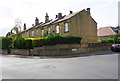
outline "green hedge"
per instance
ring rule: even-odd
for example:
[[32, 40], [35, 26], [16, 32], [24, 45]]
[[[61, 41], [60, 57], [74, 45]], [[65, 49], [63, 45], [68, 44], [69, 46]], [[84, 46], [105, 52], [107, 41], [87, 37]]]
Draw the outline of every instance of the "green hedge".
[[110, 38], [112, 39], [104, 39], [98, 41], [101, 43], [114, 43], [114, 39]]
[[45, 45], [49, 45], [64, 44], [79, 44], [81, 42], [82, 38], [83, 37], [71, 35], [66, 36], [56, 35], [49, 35], [49, 36], [38, 38], [17, 38], [3, 37], [2, 40], [2, 48], [5, 49], [11, 48], [18, 49], [31, 49], [35, 47], [40, 47]]
[[2, 45], [2, 49], [10, 49], [12, 46], [12, 38], [10, 37], [0, 37], [0, 41], [2, 41], [1, 45], [2, 43], [1, 47]]
[[14, 38], [13, 47], [16, 49], [29, 49], [33, 48], [32, 41], [33, 40], [25, 40], [25, 38], [16, 38], [15, 40]]
[[71, 35], [66, 36], [56, 35], [54, 36], [48, 36], [45, 41], [45, 45], [49, 45], [62, 44], [75, 44], [75, 43], [79, 44], [82, 38], [83, 37]]
[[81, 42], [82, 38], [83, 37], [71, 35], [66, 36], [56, 35], [48, 35], [50, 36], [42, 37], [42, 39], [38, 40], [33, 40], [33, 46], [35, 47], [39, 47], [45, 45], [50, 45], [63, 44], [79, 44]]
[[41, 46], [45, 45], [45, 39], [40, 39], [38, 40], [32, 40], [33, 47], [41, 47]]
[[114, 43], [120, 43], [120, 40], [118, 40], [118, 37], [120, 37], [120, 35], [115, 35], [111, 36], [114, 41]]

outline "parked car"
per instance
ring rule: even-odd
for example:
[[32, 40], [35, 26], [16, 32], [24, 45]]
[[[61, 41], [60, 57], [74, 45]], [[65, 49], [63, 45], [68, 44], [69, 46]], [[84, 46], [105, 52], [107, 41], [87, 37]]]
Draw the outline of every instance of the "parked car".
[[116, 52], [120, 51], [120, 44], [114, 44], [111, 46], [111, 50], [115, 52]]

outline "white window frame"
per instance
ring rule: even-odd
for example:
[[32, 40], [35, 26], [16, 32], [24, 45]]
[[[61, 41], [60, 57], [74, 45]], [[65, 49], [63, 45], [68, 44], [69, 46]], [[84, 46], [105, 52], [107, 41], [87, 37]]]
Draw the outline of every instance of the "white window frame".
[[38, 35], [38, 29], [36, 29], [36, 35]]
[[32, 36], [34, 36], [34, 29], [32, 32]]
[[67, 21], [64, 25], [65, 29], [64, 30], [65, 32], [69, 32], [69, 25]]
[[28, 30], [27, 35], [29, 38], [29, 32]]
[[47, 28], [48, 32], [48, 35], [50, 35], [50, 27]]
[[60, 29], [59, 25], [56, 25], [56, 33], [59, 34], [60, 33]]
[[30, 36], [29, 35], [28, 30], [26, 33], [26, 37]]
[[22, 33], [22, 37], [24, 37], [24, 33]]
[[41, 36], [44, 36], [44, 29], [42, 29], [41, 32]]

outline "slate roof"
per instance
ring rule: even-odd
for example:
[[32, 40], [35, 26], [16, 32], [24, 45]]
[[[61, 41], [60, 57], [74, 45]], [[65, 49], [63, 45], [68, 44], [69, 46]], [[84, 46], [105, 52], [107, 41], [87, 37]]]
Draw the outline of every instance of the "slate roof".
[[80, 11], [67, 15], [68, 16], [65, 15], [60, 19], [57, 18], [49, 21], [50, 22], [44, 23], [40, 23], [39, 25], [35, 26], [32, 27], [26, 30], [22, 31], [23, 32], [24, 32], [31, 29], [36, 28], [42, 27], [48, 25], [52, 24], [56, 24], [56, 23], [64, 21], [69, 19], [76, 15], [82, 11], [86, 10], [85, 9]]
[[65, 20], [69, 19], [74, 16], [78, 14], [80, 11], [78, 12], [76, 12], [68, 15], [61, 19], [60, 19], [54, 23], [56, 23], [61, 22]]

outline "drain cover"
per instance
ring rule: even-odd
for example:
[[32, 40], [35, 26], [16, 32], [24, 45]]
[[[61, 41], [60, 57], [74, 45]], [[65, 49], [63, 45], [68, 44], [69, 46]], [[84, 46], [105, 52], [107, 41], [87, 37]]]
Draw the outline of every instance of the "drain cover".
[[43, 68], [48, 69], [53, 69], [57, 67], [53, 66], [46, 66]]

